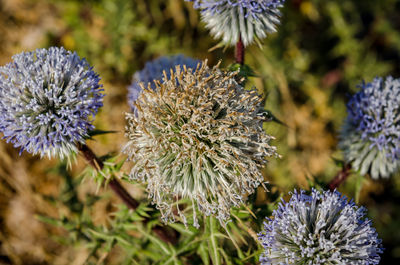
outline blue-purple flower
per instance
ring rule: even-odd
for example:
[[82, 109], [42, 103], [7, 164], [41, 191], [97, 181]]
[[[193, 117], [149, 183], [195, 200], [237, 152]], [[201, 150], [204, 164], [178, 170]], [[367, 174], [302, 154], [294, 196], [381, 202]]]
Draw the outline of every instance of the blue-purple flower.
[[365, 218], [366, 208], [357, 206], [337, 191], [330, 191], [320, 192], [313, 189], [311, 195], [306, 195], [304, 191], [299, 192], [295, 190], [288, 202], [282, 201], [274, 212], [272, 218], [268, 218], [264, 225], [265, 231], [259, 234], [259, 238], [265, 250], [260, 258], [261, 264], [288, 265], [288, 264], [305, 265], [328, 265], [339, 264], [344, 265], [355, 264], [372, 265], [379, 264], [380, 258], [379, 254], [383, 251], [380, 240], [375, 230], [371, 225], [371, 221]]
[[391, 77], [387, 77], [385, 81], [381, 78], [375, 78], [371, 83], [362, 83], [360, 86], [361, 90], [352, 97], [347, 105], [348, 115], [341, 133], [339, 146], [343, 151], [345, 161], [351, 164], [354, 169], [359, 170], [362, 175], [369, 173], [372, 178], [376, 179], [380, 177], [386, 178], [397, 171], [400, 166], [400, 79], [395, 79]]
[[99, 77], [92, 69], [85, 59], [81, 59], [77, 54], [58, 47], [52, 47], [48, 49], [40, 49], [30, 52], [25, 52], [12, 56], [13, 61], [4, 66], [0, 67], [0, 132], [4, 133], [4, 138], [22, 151], [25, 150], [30, 153], [43, 156], [64, 158], [77, 151], [76, 143], [83, 143], [90, 130], [94, 129], [92, 119], [102, 105], [103, 96]]
[[134, 109], [133, 103], [137, 100], [142, 89], [139, 83], [143, 83], [146, 88], [149, 83], [153, 90], [155, 86], [154, 80], [162, 81], [163, 77], [163, 72], [165, 71], [167, 75], [167, 78], [169, 78], [171, 73], [171, 68], [174, 72], [177, 65], [181, 67], [185, 64], [188, 69], [196, 70], [197, 66], [202, 61], [179, 54], [174, 56], [163, 56], [156, 59], [152, 61], [147, 62], [142, 70], [136, 72], [133, 77], [133, 82], [128, 88], [128, 102], [132, 109]]
[[210, 30], [212, 35], [216, 38], [222, 38], [224, 43], [230, 45], [234, 45], [241, 39], [246, 47], [253, 42], [255, 38], [264, 39], [268, 33], [276, 32], [276, 26], [280, 23], [279, 18], [281, 15], [279, 8], [283, 7], [285, 0], [186, 0], [194, 3], [194, 8], [199, 9], [202, 16], [202, 20], [206, 23], [206, 27]]

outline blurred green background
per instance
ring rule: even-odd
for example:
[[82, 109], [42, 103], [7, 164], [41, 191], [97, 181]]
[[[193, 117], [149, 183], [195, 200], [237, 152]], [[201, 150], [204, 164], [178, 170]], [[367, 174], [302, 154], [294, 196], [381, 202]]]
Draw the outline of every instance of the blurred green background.
[[[254, 86], [267, 95], [266, 107], [288, 126], [266, 123], [267, 132], [277, 138], [274, 142], [283, 158], [270, 160], [264, 175], [274, 189], [286, 193], [295, 187], [307, 189], [312, 181], [324, 185], [332, 179], [340, 168], [334, 161], [342, 156], [336, 148], [338, 132], [346, 114], [345, 105], [349, 96], [357, 90], [357, 84], [363, 80], [370, 81], [376, 76], [390, 75], [400, 78], [400, 0], [335, 0], [331, 1], [311, 0], [288, 0], [283, 11], [282, 22], [277, 33], [269, 36], [260, 47], [253, 45], [246, 50], [246, 63], [253, 67], [258, 76], [250, 79], [248, 86]], [[100, 154], [120, 150], [123, 143], [124, 112], [129, 110], [126, 100], [127, 89], [133, 73], [143, 67], [146, 61], [165, 55], [181, 53], [199, 59], [208, 59], [211, 65], [222, 59], [224, 67], [233, 62], [233, 48], [207, 51], [219, 42], [210, 37], [192, 4], [179, 0], [0, 0], [0, 65], [10, 62], [13, 54], [42, 47], [63, 46], [86, 58], [102, 78], [106, 95], [103, 109], [96, 119], [96, 125], [99, 129], [120, 131], [118, 135], [106, 135], [89, 144]], [[20, 157], [10, 144], [0, 141], [0, 264], [83, 264], [87, 254], [83, 248], [61, 245], [53, 239], [54, 235], [63, 235], [63, 231], [42, 223], [35, 218], [36, 213], [57, 217], [61, 210], [47, 199], [60, 193], [61, 179], [49, 169], [57, 163], [24, 154]], [[388, 180], [373, 181], [368, 178], [364, 179], [359, 204], [366, 206], [385, 248], [381, 264], [396, 264], [400, 259], [400, 180], [398, 175]], [[110, 193], [108, 199], [94, 204], [94, 220], [100, 224], [105, 223], [114, 203], [118, 202]], [[356, 184], [359, 178], [354, 174], [338, 189], [350, 197], [354, 197]], [[96, 184], [88, 178], [79, 187], [79, 196], [96, 193]], [[79, 157], [78, 164], [72, 167], [77, 173], [85, 165]], [[265, 199], [261, 194], [258, 199]]]

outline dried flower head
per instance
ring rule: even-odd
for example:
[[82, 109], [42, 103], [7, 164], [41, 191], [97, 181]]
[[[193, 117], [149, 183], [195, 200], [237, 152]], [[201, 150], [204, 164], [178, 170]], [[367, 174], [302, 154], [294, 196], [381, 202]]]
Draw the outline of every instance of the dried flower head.
[[195, 69], [200, 61], [180, 54], [173, 56], [163, 56], [156, 59], [152, 61], [146, 63], [144, 68], [141, 70], [136, 72], [133, 77], [133, 82], [128, 88], [128, 102], [132, 109], [134, 109], [134, 103], [137, 99], [142, 89], [140, 83], [148, 84], [149, 82], [153, 90], [156, 87], [154, 81], [155, 80], [163, 81], [162, 80], [164, 70], [167, 74], [167, 78], [171, 77], [170, 76], [170, 69], [174, 70], [177, 65], [182, 66], [186, 64], [187, 68]]
[[189, 199], [192, 203], [194, 212], [193, 225], [197, 227], [196, 208], [206, 215], [215, 215], [223, 224], [230, 216], [230, 208], [244, 202], [245, 193], [251, 193], [264, 181], [260, 169], [266, 162], [266, 157], [276, 155], [275, 147], [268, 145], [272, 137], [264, 132], [261, 121], [257, 114], [260, 108], [261, 98], [255, 90], [247, 91], [235, 81], [235, 73], [223, 72], [216, 65], [211, 69], [204, 63], [194, 71], [177, 66], [175, 72], [171, 71], [169, 79], [164, 73], [164, 83], [157, 82], [155, 91], [149, 87], [143, 90], [135, 104], [137, 114], [127, 114], [128, 125], [126, 135], [130, 141], [125, 146], [124, 151], [134, 163], [130, 175], [132, 179], [147, 182], [149, 195], [160, 210], [164, 222], [174, 222], [173, 205], [176, 205], [176, 211], [186, 225], [186, 217], [175, 203], [179, 199]]
[[352, 97], [347, 105], [348, 115], [341, 133], [339, 146], [343, 151], [345, 160], [363, 175], [369, 173], [372, 178], [376, 179], [380, 177], [386, 178], [397, 171], [400, 166], [400, 79], [394, 79], [388, 76], [385, 81], [381, 78], [376, 78], [370, 83], [362, 83], [360, 86], [361, 90]]
[[259, 39], [265, 38], [268, 33], [276, 32], [276, 25], [280, 23], [279, 18], [281, 14], [279, 8], [283, 7], [285, 0], [186, 0], [194, 3], [194, 7], [201, 10], [202, 20], [206, 23], [206, 27], [210, 29], [212, 35], [216, 38], [222, 38], [224, 43], [231, 45], [235, 45], [241, 36], [244, 45], [247, 46], [253, 42], [255, 37]]
[[0, 68], [0, 131], [4, 133], [4, 138], [18, 147], [30, 153], [51, 157], [57, 156], [61, 158], [67, 157], [73, 152], [77, 151], [76, 143], [83, 142], [89, 131], [93, 129], [92, 118], [102, 105], [102, 91], [98, 76], [92, 69], [85, 59], [80, 59], [78, 55], [62, 48], [52, 47], [48, 49], [40, 49], [30, 52], [25, 52], [12, 56], [14, 61]]
[[310, 197], [302, 192], [294, 191], [289, 202], [280, 203], [278, 209], [273, 212], [273, 218], [264, 223], [265, 231], [259, 234], [259, 238], [265, 250], [260, 259], [262, 264], [286, 265], [291, 264], [328, 265], [339, 264], [344, 265], [379, 264], [380, 258], [378, 254], [382, 253], [381, 242], [375, 229], [371, 227], [371, 221], [364, 218], [366, 209], [355, 205], [353, 201], [348, 202], [347, 198], [336, 191], [332, 192], [328, 191], [322, 193], [313, 189]]

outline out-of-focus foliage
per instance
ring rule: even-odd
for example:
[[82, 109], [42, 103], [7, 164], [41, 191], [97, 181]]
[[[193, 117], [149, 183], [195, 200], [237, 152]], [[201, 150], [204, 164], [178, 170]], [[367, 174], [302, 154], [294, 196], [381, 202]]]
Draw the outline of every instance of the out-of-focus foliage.
[[[340, 168], [334, 160], [343, 158], [336, 148], [338, 133], [346, 115], [345, 104], [361, 80], [371, 81], [376, 76], [389, 74], [400, 78], [400, 2], [396, 0], [334, 0], [330, 1], [308, 0], [292, 0], [286, 2], [278, 32], [265, 39], [261, 49], [255, 45], [246, 49], [246, 62], [257, 75], [248, 79], [246, 86], [254, 85], [266, 95], [266, 108], [285, 124], [265, 123], [265, 130], [277, 138], [273, 144], [277, 146], [281, 159], [272, 159], [265, 172], [265, 177], [273, 186], [272, 193], [259, 192], [250, 199], [256, 200], [257, 210], [253, 209], [260, 223], [264, 216], [270, 215], [277, 191], [285, 193], [296, 186], [307, 189], [312, 185], [326, 185]], [[118, 135], [112, 134], [102, 135], [89, 143], [100, 155], [119, 150], [123, 142], [124, 112], [130, 109], [126, 101], [127, 88], [135, 71], [142, 69], [146, 61], [164, 55], [180, 53], [199, 59], [208, 58], [211, 65], [221, 59], [226, 66], [233, 63], [233, 49], [206, 51], [218, 44], [209, 35], [192, 5], [182, 0], [0, 0], [0, 61], [2, 65], [10, 61], [13, 53], [54, 45], [77, 51], [79, 57], [85, 57], [100, 75], [105, 88], [104, 107], [95, 122], [97, 128], [118, 131]], [[123, 227], [124, 221], [134, 217], [114, 203], [120, 202], [102, 189], [96, 194], [97, 184], [89, 178], [79, 185], [73, 193], [63, 192], [61, 187], [69, 182], [62, 177], [64, 173], [46, 170], [56, 162], [18, 154], [10, 145], [0, 140], [0, 264], [83, 264], [90, 253], [90, 249], [63, 244], [54, 235], [70, 239], [67, 229], [58, 229], [39, 221], [34, 215], [49, 216], [64, 227], [83, 223], [74, 211], [90, 210], [90, 222], [86, 222], [82, 229], [91, 229], [88, 235], [97, 238], [105, 238], [95, 253], [106, 264], [119, 264], [122, 252], [124, 258], [135, 257], [136, 253], [126, 254], [123, 242], [106, 256], [102, 256], [109, 245], [111, 223], [120, 235], [129, 229], [131, 244], [136, 244], [138, 230]], [[400, 199], [400, 175], [394, 176], [389, 180], [374, 181], [353, 174], [339, 190], [352, 198], [360, 189], [359, 204], [366, 206], [385, 248], [380, 264], [395, 264], [400, 258], [400, 206], [394, 203]], [[210, 222], [206, 229], [194, 233], [209, 233], [210, 242], [202, 243], [193, 255], [195, 264], [207, 263], [204, 255], [215, 242], [228, 244], [224, 249], [232, 259], [242, 259], [228, 239], [215, 239], [219, 233], [226, 235], [224, 230], [214, 231]], [[145, 204], [145, 193], [134, 186], [130, 191]], [[74, 165], [70, 176], [83, 168], [83, 159], [78, 157], [79, 165]], [[144, 240], [148, 245], [144, 249], [153, 249], [155, 243], [149, 237]], [[253, 265], [257, 257], [253, 256], [243, 261]], [[249, 256], [242, 242], [238, 240], [244, 256]], [[92, 206], [81, 204], [89, 198], [93, 198]], [[188, 239], [192, 230], [188, 230], [181, 242]], [[64, 197], [63, 204], [53, 202], [60, 197]], [[244, 230], [247, 225], [241, 226], [237, 223], [237, 227]], [[177, 259], [188, 265], [191, 261]], [[238, 234], [233, 228], [232, 233], [236, 238]], [[143, 256], [149, 261], [154, 257]], [[248, 244], [256, 244], [249, 238]], [[172, 227], [178, 232], [180, 227]], [[76, 231], [71, 234], [81, 235]]]
[[[66, 164], [60, 164], [52, 170], [63, 179], [63, 184], [57, 197], [47, 196], [46, 200], [52, 202], [60, 209], [67, 209], [68, 213], [60, 210], [56, 218], [40, 214], [35, 217], [45, 223], [62, 228], [66, 232], [61, 235], [53, 236], [53, 240], [61, 245], [80, 247], [86, 250], [85, 264], [210, 264], [210, 259], [215, 264], [244, 264], [257, 262], [257, 256], [253, 254], [257, 249], [255, 226], [251, 224], [252, 217], [249, 209], [241, 209], [231, 210], [232, 220], [223, 228], [215, 217], [205, 217], [199, 222], [202, 228], [198, 229], [191, 226], [186, 228], [182, 223], [172, 223], [165, 227], [160, 224], [160, 212], [146, 202], [141, 203], [135, 211], [128, 209], [124, 204], [119, 204], [107, 218], [103, 224], [96, 224], [94, 220], [96, 212], [95, 203], [108, 198], [89, 194], [83, 198], [79, 198], [78, 189], [84, 175], [79, 178], [73, 179], [65, 169]], [[255, 207], [255, 211], [261, 221], [265, 213], [261, 214], [260, 208]], [[187, 208], [183, 211], [192, 212], [191, 208]], [[266, 212], [271, 213], [271, 206]], [[92, 174], [89, 170], [85, 174]], [[163, 235], [159, 236], [162, 229]], [[111, 164], [110, 159], [106, 163]]]

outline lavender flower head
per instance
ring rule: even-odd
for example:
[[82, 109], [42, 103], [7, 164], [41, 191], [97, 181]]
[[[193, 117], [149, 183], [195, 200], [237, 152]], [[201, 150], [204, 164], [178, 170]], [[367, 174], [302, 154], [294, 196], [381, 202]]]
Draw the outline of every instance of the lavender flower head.
[[171, 77], [170, 76], [170, 69], [175, 69], [176, 65], [182, 66], [186, 64], [187, 68], [195, 69], [200, 62], [200, 60], [195, 59], [181, 55], [177, 55], [168, 57], [164, 56], [158, 58], [152, 61], [146, 63], [143, 69], [135, 73], [133, 77], [133, 82], [128, 88], [128, 102], [132, 109], [134, 109], [134, 103], [137, 99], [142, 89], [141, 88], [140, 83], [144, 83], [146, 87], [149, 82], [152, 89], [155, 89], [154, 79], [155, 80], [163, 81], [162, 80], [164, 70], [167, 74], [167, 78]]
[[212, 35], [216, 38], [222, 38], [224, 43], [231, 45], [235, 45], [239, 40], [240, 37], [245, 47], [253, 42], [255, 38], [262, 39], [266, 37], [268, 33], [276, 32], [276, 25], [280, 23], [279, 18], [281, 15], [279, 8], [283, 7], [285, 0], [186, 0], [194, 3], [194, 8], [200, 9], [203, 21], [206, 23], [206, 27], [210, 29]]
[[142, 87], [142, 91], [135, 103], [137, 114], [127, 114], [128, 124], [126, 128], [126, 136], [129, 140], [123, 151], [133, 163], [130, 175], [131, 179], [146, 182], [149, 196], [160, 210], [163, 222], [175, 222], [175, 211], [186, 226], [186, 211], [182, 212], [176, 203], [180, 199], [187, 199], [193, 207], [193, 226], [198, 227], [196, 215], [197, 210], [206, 215], [215, 215], [223, 225], [229, 217], [231, 207], [239, 205], [244, 202], [245, 194], [254, 192], [257, 187], [264, 182], [260, 169], [266, 162], [267, 157], [276, 155], [275, 147], [268, 145], [273, 137], [266, 134], [262, 127], [262, 120], [257, 115], [262, 100], [255, 90], [246, 90], [235, 81], [235, 73], [222, 71], [216, 66], [209, 68], [204, 61], [195, 71], [189, 68], [177, 66], [175, 71], [171, 70], [170, 77], [165, 73], [163, 82], [157, 82], [155, 90]]
[[85, 59], [80, 59], [78, 55], [62, 48], [52, 47], [48, 49], [40, 49], [30, 52], [24, 52], [13, 56], [13, 61], [4, 66], [0, 67], [0, 132], [3, 132], [5, 139], [20, 148], [21, 152], [25, 150], [30, 153], [43, 156], [64, 158], [77, 151], [76, 144], [84, 142], [90, 130], [94, 129], [92, 119], [102, 105], [103, 93], [99, 82], [100, 78], [92, 69]]
[[360, 86], [361, 90], [352, 97], [347, 105], [348, 115], [342, 130], [340, 138], [339, 146], [343, 151], [345, 160], [363, 175], [369, 173], [373, 179], [377, 179], [380, 177], [386, 178], [397, 171], [400, 166], [400, 79], [394, 79], [388, 76], [385, 81], [381, 78], [376, 78], [370, 83], [362, 83]]
[[375, 230], [371, 225], [371, 221], [364, 218], [366, 209], [355, 205], [353, 201], [348, 202], [347, 198], [336, 191], [332, 192], [328, 191], [322, 192], [313, 189], [311, 195], [306, 195], [303, 190], [299, 193], [295, 190], [289, 202], [282, 201], [277, 210], [274, 210], [272, 219], [268, 218], [264, 225], [265, 231], [259, 234], [259, 238], [265, 250], [260, 259], [262, 265], [272, 264], [285, 265], [291, 264], [330, 265], [337, 264], [346, 265], [350, 264], [354, 265], [359, 264], [372, 265], [379, 264], [380, 258], [379, 254], [382, 253], [381, 242]]

